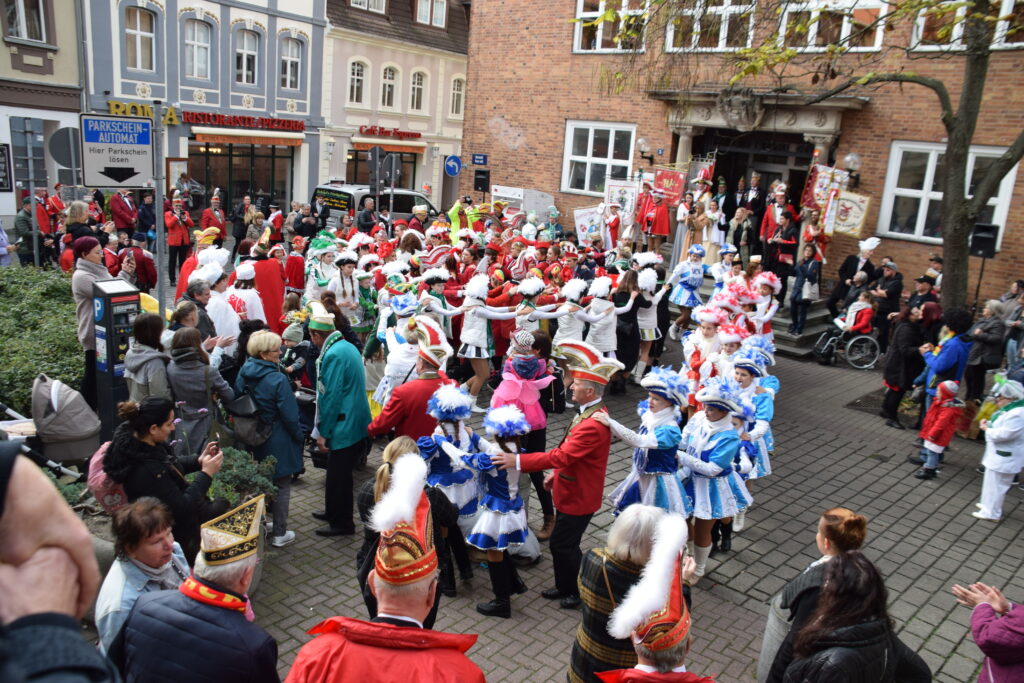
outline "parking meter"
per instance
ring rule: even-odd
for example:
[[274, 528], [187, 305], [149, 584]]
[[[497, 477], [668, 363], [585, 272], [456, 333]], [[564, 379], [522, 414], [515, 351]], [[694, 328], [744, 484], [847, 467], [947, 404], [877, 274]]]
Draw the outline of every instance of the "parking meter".
[[118, 422], [117, 404], [128, 399], [128, 390], [124, 375], [124, 361], [131, 342], [133, 321], [140, 311], [139, 289], [123, 279], [110, 279], [93, 282], [97, 383], [97, 407], [101, 425], [101, 437], [104, 442], [110, 439]]

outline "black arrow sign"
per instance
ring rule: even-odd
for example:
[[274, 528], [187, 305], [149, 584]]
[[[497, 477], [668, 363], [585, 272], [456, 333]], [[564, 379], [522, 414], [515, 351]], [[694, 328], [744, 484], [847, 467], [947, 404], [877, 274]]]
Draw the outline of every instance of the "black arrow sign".
[[121, 183], [130, 178], [140, 173], [133, 168], [119, 167], [115, 167], [107, 166], [99, 173], [119, 183]]

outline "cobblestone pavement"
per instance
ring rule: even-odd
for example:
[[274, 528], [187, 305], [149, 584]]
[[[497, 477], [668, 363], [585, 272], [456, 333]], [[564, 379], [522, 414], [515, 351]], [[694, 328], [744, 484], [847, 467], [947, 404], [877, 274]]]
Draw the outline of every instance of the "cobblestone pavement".
[[[781, 359], [775, 370], [782, 382], [774, 425], [777, 447], [772, 476], [756, 486], [747, 528], [735, 537], [733, 553], [710, 561], [709, 572], [693, 592], [693, 646], [687, 665], [722, 682], [753, 681], [768, 599], [816, 558], [815, 523], [822, 510], [841, 504], [869, 516], [868, 554], [881, 568], [890, 592], [890, 609], [903, 641], [923, 655], [940, 682], [967, 682], [975, 677], [982, 657], [969, 636], [969, 610], [956, 604], [949, 592], [951, 584], [981, 581], [1002, 587], [1011, 600], [1024, 596], [1023, 493], [1015, 487], [1008, 496], [1003, 523], [993, 524], [971, 518], [982, 480], [975, 471], [982, 444], [956, 439], [939, 479], [918, 483], [904, 457], [913, 452], [914, 432], [886, 428], [880, 418], [843, 407], [852, 400], [880, 386], [880, 374]], [[287, 672], [310, 627], [329, 615], [366, 616], [355, 577], [355, 554], [362, 536], [324, 539], [312, 534], [317, 524], [309, 515], [322, 506], [323, 471], [311, 469], [293, 488], [290, 517], [299, 541], [285, 549], [269, 549], [255, 603], [257, 618], [279, 641], [281, 675]], [[538, 564], [520, 571], [531, 591], [513, 599], [513, 619], [488, 619], [475, 613], [474, 603], [491, 598], [486, 569], [480, 568], [471, 582], [460, 586], [458, 598], [443, 599], [436, 629], [481, 635], [469, 654], [492, 681], [563, 681], [579, 612], [561, 610], [538, 594], [554, 582], [547, 551]], [[627, 475], [631, 450], [616, 441], [609, 462], [607, 492]], [[634, 387], [626, 397], [608, 397], [612, 415], [632, 427], [637, 421], [634, 407], [642, 392]], [[596, 514], [584, 539], [584, 548], [603, 545], [613, 516], [605, 509]], [[572, 416], [554, 416], [548, 431], [548, 446], [554, 446]], [[379, 446], [366, 469], [357, 472], [357, 484], [371, 475], [379, 460]], [[540, 512], [535, 497], [531, 502], [532, 528], [539, 528]], [[663, 358], [679, 363], [678, 352]]]

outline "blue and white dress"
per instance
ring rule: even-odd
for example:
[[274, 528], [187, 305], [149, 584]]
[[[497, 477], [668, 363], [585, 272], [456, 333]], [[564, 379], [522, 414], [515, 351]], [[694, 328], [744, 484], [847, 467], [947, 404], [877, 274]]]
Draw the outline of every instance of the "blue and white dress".
[[753, 500], [733, 464], [740, 448], [740, 439], [733, 427], [729, 415], [714, 423], [708, 422], [702, 410], [690, 420], [683, 433], [684, 451], [679, 451], [677, 455], [686, 492], [693, 501], [693, 516], [698, 519], [713, 520], [731, 517], [751, 504]]
[[731, 273], [731, 266], [719, 261], [709, 267], [710, 273], [714, 277], [713, 295], [724, 291], [726, 277]]
[[756, 418], [753, 428], [748, 431], [752, 441], [757, 447], [758, 453], [754, 469], [747, 478], [752, 480], [764, 477], [772, 473], [770, 455], [774, 448], [774, 439], [770, 423], [774, 416], [774, 394], [769, 390], [753, 383], [743, 391], [744, 396], [754, 405]]
[[[416, 439], [420, 455], [428, 464], [427, 485], [441, 490], [459, 511], [459, 525], [464, 532], [472, 526], [478, 511], [479, 487], [473, 470], [454, 464], [452, 458], [439, 447], [443, 444], [454, 441], [449, 437], [436, 434]], [[459, 428], [462, 435], [459, 445], [465, 445], [468, 450], [476, 450], [479, 446], [479, 436], [475, 434], [468, 435], [463, 428]]]
[[[498, 470], [487, 452], [466, 453], [447, 444], [443, 450], [452, 457], [460, 457], [465, 465], [480, 473], [480, 489], [482, 493], [478, 514], [472, 528], [466, 535], [466, 542], [481, 550], [511, 550], [526, 543], [529, 533], [525, 509], [519, 491], [518, 483], [520, 471], [516, 469]], [[477, 436], [476, 447], [484, 451], [499, 451], [490, 444]]]
[[670, 302], [679, 306], [693, 308], [703, 305], [698, 291], [704, 280], [705, 273], [708, 272], [709, 266], [699, 263], [693, 263], [686, 261], [679, 265], [684, 267], [680, 272], [677, 267], [677, 272], [673, 274], [673, 278], [679, 277], [669, 296]]
[[630, 505], [637, 503], [654, 506], [689, 517], [693, 510], [693, 505], [676, 474], [677, 469], [676, 456], [681, 439], [677, 409], [673, 408], [653, 413], [646, 409], [642, 414], [642, 423], [639, 431], [633, 432], [610, 418], [611, 429], [618, 438], [634, 447], [631, 470], [627, 477], [608, 497], [614, 508], [613, 514], [617, 515]]

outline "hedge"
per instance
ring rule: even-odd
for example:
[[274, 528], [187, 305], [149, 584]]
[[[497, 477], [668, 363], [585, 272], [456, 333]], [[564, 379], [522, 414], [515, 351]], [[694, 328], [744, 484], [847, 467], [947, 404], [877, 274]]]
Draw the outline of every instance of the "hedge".
[[0, 400], [19, 413], [30, 418], [32, 385], [36, 376], [42, 372], [75, 388], [80, 388], [84, 367], [84, 353], [77, 339], [77, 323], [69, 276], [57, 270], [41, 270], [31, 267], [0, 267]]

